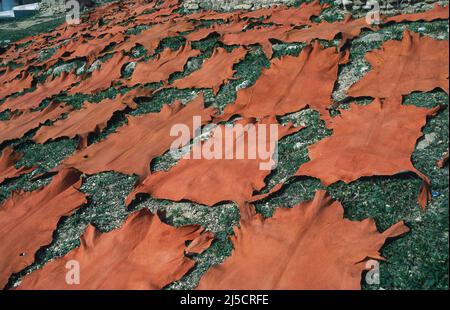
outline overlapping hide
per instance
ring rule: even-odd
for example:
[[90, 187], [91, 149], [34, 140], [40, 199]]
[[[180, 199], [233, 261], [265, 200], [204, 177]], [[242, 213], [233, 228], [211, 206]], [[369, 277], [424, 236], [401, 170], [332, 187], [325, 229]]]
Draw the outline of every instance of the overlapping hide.
[[33, 79], [33, 75], [27, 74], [28, 73], [23, 73], [19, 78], [18, 80], [13, 80], [3, 84], [4, 85], [0, 85], [0, 100], [9, 96], [13, 94], [21, 92], [26, 89], [30, 88], [32, 85]]
[[236, 48], [229, 52], [222, 48], [217, 48], [214, 52], [212, 56], [204, 61], [201, 68], [185, 77], [174, 81], [172, 84], [173, 87], [184, 89], [189, 88], [212, 88], [214, 94], [218, 93], [222, 85], [232, 78], [235, 72], [233, 66], [245, 58], [247, 51], [245, 48], [239, 47], [241, 48]]
[[38, 143], [44, 143], [48, 141], [64, 137], [73, 138], [77, 136], [81, 138], [80, 147], [83, 148], [87, 146], [87, 140], [90, 133], [98, 133], [106, 127], [108, 122], [116, 111], [123, 111], [128, 108], [134, 109], [138, 107], [134, 100], [141, 97], [148, 97], [153, 94], [153, 90], [140, 87], [138, 87], [122, 95], [118, 95], [112, 99], [105, 99], [98, 104], [94, 103], [85, 102], [82, 108], [69, 114], [67, 118], [55, 122], [49, 126], [41, 127], [32, 139]]
[[[54, 55], [67, 61], [79, 58], [85, 58], [88, 65], [92, 64], [95, 60], [97, 58], [102, 55], [101, 53], [110, 45], [114, 43], [121, 43], [124, 39], [124, 35], [120, 33], [115, 33], [113, 34], [106, 34], [102, 36], [96, 36], [92, 39], [86, 39], [82, 37], [79, 37], [75, 40], [71, 41], [68, 45], [63, 47], [63, 50], [58, 53], [59, 54]], [[91, 32], [90, 32], [90, 34], [96, 34]], [[66, 56], [67, 52], [69, 55]], [[59, 53], [63, 53], [62, 55]]]
[[291, 26], [260, 26], [238, 33], [226, 33], [222, 36], [221, 40], [224, 44], [229, 45], [242, 45], [247, 46], [249, 45], [260, 44], [264, 52], [269, 60], [273, 56], [272, 44], [269, 39], [275, 39], [284, 38], [286, 32], [293, 29]]
[[9, 278], [12, 274], [20, 271], [32, 263], [33, 263], [36, 251], [42, 247], [50, 244], [52, 240], [53, 234], [61, 217], [70, 215], [75, 210], [82, 206], [86, 201], [86, 196], [77, 189], [81, 184], [80, 173], [73, 170], [65, 170], [58, 173], [51, 182], [50, 184], [38, 190], [31, 192], [18, 191], [13, 193], [11, 197], [0, 207], [0, 287], [4, 287], [7, 283]]
[[0, 152], [0, 184], [4, 182], [5, 180], [17, 177], [24, 174], [31, 172], [35, 168], [30, 168], [24, 167], [16, 168], [15, 164], [16, 165], [23, 155], [14, 151], [13, 147], [7, 147]]
[[160, 53], [156, 58], [146, 62], [138, 62], [130, 80], [125, 81], [125, 85], [132, 86], [139, 84], [153, 83], [162, 81], [166, 82], [172, 74], [183, 70], [187, 62], [191, 57], [195, 57], [199, 55], [200, 51], [192, 49], [190, 45], [187, 45], [174, 52], [169, 47]]
[[[128, 124], [118, 129], [117, 132], [110, 135], [104, 140], [92, 145], [85, 149], [64, 160], [59, 169], [66, 167], [73, 167], [87, 174], [93, 174], [106, 171], [115, 171], [130, 175], [136, 174], [143, 179], [150, 173], [150, 163], [154, 158], [163, 154], [169, 149], [177, 137], [171, 135], [171, 130], [174, 125], [187, 125], [194, 133], [194, 116], [200, 117], [202, 125], [210, 122], [215, 112], [213, 108], [204, 108], [203, 94], [185, 106], [178, 101], [171, 105], [164, 105], [162, 109], [159, 113], [153, 113], [140, 116], [128, 116]], [[183, 142], [186, 144], [189, 140]]]
[[331, 96], [337, 77], [339, 64], [347, 62], [348, 54], [338, 53], [335, 48], [324, 48], [316, 41], [314, 46], [306, 46], [298, 57], [290, 56], [285, 56], [279, 59], [272, 59], [269, 69], [263, 69], [261, 76], [253, 86], [238, 91], [236, 103], [226, 106], [223, 115], [219, 116], [216, 120], [227, 120], [234, 115], [259, 118], [272, 115], [283, 115], [301, 110], [308, 106], [320, 112], [323, 117], [328, 117], [327, 109], [332, 102]]
[[87, 77], [82, 79], [81, 83], [71, 88], [68, 92], [68, 94], [74, 94], [78, 93], [89, 94], [93, 94], [107, 89], [113, 85], [116, 80], [120, 79], [122, 72], [122, 67], [127, 63], [131, 61], [129, 57], [124, 55], [120, 53], [115, 53], [112, 57], [102, 64], [99, 68], [92, 72], [92, 74], [89, 78]]
[[57, 119], [65, 113], [69, 112], [72, 109], [68, 106], [61, 105], [55, 102], [49, 105], [48, 107], [41, 111], [32, 112], [30, 111], [26, 111], [22, 113], [17, 113], [12, 116], [9, 120], [4, 121], [0, 121], [0, 144], [6, 141], [22, 138], [21, 137], [25, 134], [31, 130], [36, 128], [48, 121]]
[[128, 52], [132, 50], [135, 46], [140, 45], [144, 47], [147, 51], [147, 55], [152, 55], [160, 44], [161, 40], [168, 37], [177, 35], [180, 32], [189, 31], [195, 29], [195, 23], [188, 21], [183, 20], [177, 21], [170, 20], [159, 24], [154, 24], [151, 28], [144, 30], [139, 33], [135, 35], [129, 35], [127, 40], [123, 42], [116, 46], [114, 50], [117, 51]]
[[24, 73], [22, 72], [26, 70], [22, 67], [14, 68], [14, 69], [9, 66], [6, 66], [0, 70], [0, 72], [4, 71], [3, 72], [0, 76], [0, 85], [3, 87], [6, 83], [10, 82], [15, 79], [20, 75], [18, 74]]
[[378, 26], [368, 24], [365, 17], [357, 19], [353, 19], [351, 15], [347, 15], [344, 20], [333, 22], [322, 21], [321, 23], [311, 25], [309, 28], [297, 29], [293, 29], [285, 32], [276, 38], [285, 42], [303, 42], [308, 43], [315, 39], [327, 40], [328, 41], [335, 39], [340, 33], [341, 39], [339, 46], [341, 47], [349, 40], [359, 36], [362, 30], [365, 29], [376, 30]]
[[168, 19], [173, 19], [179, 15], [173, 12], [178, 8], [174, 7], [170, 7], [170, 8], [161, 9], [150, 13], [138, 16], [134, 19], [138, 22], [143, 24], [156, 23], [167, 20]]
[[13, 112], [19, 110], [25, 110], [38, 108], [44, 99], [50, 98], [66, 90], [73, 84], [79, 80], [77, 76], [70, 73], [64, 72], [58, 77], [49, 76], [46, 81], [42, 84], [38, 84], [35, 90], [16, 97], [11, 97], [7, 99], [4, 103], [0, 105], [0, 112], [5, 112], [3, 111], [9, 110]]
[[49, 126], [44, 126], [39, 129], [33, 139], [37, 143], [41, 143], [42, 144], [50, 140], [53, 140], [64, 137], [73, 138], [77, 136], [81, 139], [80, 146], [87, 146], [87, 139], [90, 133], [98, 133], [106, 127], [108, 122], [112, 117], [115, 112], [124, 110], [129, 106], [121, 100], [124, 97], [119, 95], [117, 98], [111, 99], [105, 99], [99, 103], [93, 103], [85, 102], [81, 109], [70, 113], [67, 118], [55, 122]]

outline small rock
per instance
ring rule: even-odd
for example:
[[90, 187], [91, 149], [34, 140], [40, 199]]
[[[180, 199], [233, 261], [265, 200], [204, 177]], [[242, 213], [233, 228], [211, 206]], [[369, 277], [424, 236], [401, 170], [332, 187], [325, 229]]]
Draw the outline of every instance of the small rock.
[[141, 57], [144, 54], [142, 50], [138, 48], [134, 48], [132, 51], [132, 56], [135, 58]]
[[376, 42], [383, 41], [383, 35], [379, 33], [370, 33], [372, 34], [365, 35], [365, 36], [361, 38], [361, 42]]
[[96, 60], [87, 71], [90, 72], [92, 72], [101, 67], [102, 62], [100, 60]]
[[437, 134], [435, 133], [429, 133], [431, 134], [426, 134], [422, 140], [417, 144], [417, 149], [422, 150], [426, 148], [432, 144], [436, 139], [437, 138]]
[[251, 84], [251, 82], [247, 80], [245, 81], [240, 84], [236, 86], [236, 91], [249, 87]]
[[76, 74], [79, 75], [83, 74], [84, 72], [85, 74], [86, 68], [86, 62], [85, 64], [76, 70]]
[[251, 4], [240, 4], [233, 7], [235, 8], [233, 9], [238, 10], [249, 10], [254, 6]]
[[201, 59], [196, 58], [189, 60], [187, 64], [187, 69], [191, 71], [196, 70], [200, 68], [203, 62], [203, 60]]
[[185, 8], [189, 10], [198, 10], [200, 8], [198, 4], [194, 2], [186, 2], [184, 5]]
[[361, 68], [360, 71], [362, 73], [363, 73], [367, 72], [370, 68], [367, 66], [365, 66]]
[[63, 72], [69, 72], [73, 69], [74, 69], [76, 65], [73, 63], [68, 63], [59, 66], [53, 69], [53, 73], [54, 75], [58, 75]]

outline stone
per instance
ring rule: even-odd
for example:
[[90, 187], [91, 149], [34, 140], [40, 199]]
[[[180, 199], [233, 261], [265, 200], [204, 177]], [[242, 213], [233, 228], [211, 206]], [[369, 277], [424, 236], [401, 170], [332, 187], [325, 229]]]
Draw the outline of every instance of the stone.
[[432, 144], [436, 139], [437, 138], [437, 134], [435, 133], [430, 133], [425, 135], [424, 135], [423, 139], [417, 144], [417, 148], [418, 150], [422, 150], [426, 148]]
[[130, 63], [126, 65], [124, 69], [124, 73], [127, 75], [131, 75], [133, 72], [136, 66], [136, 62], [130, 62]]
[[72, 63], [67, 63], [54, 68], [53, 71], [53, 75], [58, 75], [63, 72], [69, 72], [76, 67], [76, 64]]

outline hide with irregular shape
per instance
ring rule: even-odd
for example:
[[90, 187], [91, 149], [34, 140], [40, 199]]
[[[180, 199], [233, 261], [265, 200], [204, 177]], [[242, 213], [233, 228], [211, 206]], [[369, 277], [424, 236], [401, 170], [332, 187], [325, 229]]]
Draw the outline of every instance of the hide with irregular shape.
[[367, 61], [371, 64], [372, 68], [363, 78], [351, 86], [347, 94], [353, 97], [369, 96], [375, 98], [386, 98], [397, 95], [406, 95], [414, 91], [430, 91], [436, 88], [440, 88], [449, 94], [449, 68], [448, 64], [449, 54], [449, 44], [448, 40], [436, 40], [430, 37], [422, 37], [418, 34], [405, 30], [402, 41], [391, 40], [384, 43], [381, 49], [374, 50], [366, 54]]
[[[106, 233], [101, 233], [92, 226], [88, 226], [87, 230], [81, 238], [81, 246], [62, 257], [48, 263], [41, 269], [37, 270], [24, 278], [18, 289], [83, 290], [158, 290], [179, 279], [187, 273], [196, 264], [193, 260], [185, 256], [186, 242], [191, 241], [198, 244], [197, 238], [204, 238], [204, 229], [198, 226], [172, 227], [162, 222], [157, 215], [153, 215], [145, 209], [131, 215], [119, 229]], [[65, 264], [76, 261], [79, 265], [80, 284], [67, 284], [66, 277], [68, 270]]]
[[309, 147], [309, 153], [310, 161], [300, 166], [296, 175], [301, 176], [310, 176], [320, 179], [323, 184], [327, 186], [339, 181], [347, 183], [354, 181], [362, 177], [373, 176], [389, 176], [408, 171], [415, 173], [424, 181], [419, 197], [419, 202], [423, 209], [430, 198], [429, 189], [429, 179], [414, 167], [411, 161], [411, 157], [417, 141], [422, 135], [421, 129], [426, 123], [427, 117], [434, 115], [439, 111], [440, 107], [431, 109], [421, 108], [411, 105], [402, 105], [401, 97], [393, 97], [383, 101], [377, 99], [367, 106], [352, 104], [349, 110], [341, 110], [341, 114], [331, 120], [329, 126], [333, 131], [332, 135]]
[[341, 204], [335, 201], [324, 191], [318, 191], [312, 201], [304, 202], [290, 208], [278, 208], [271, 218], [265, 219], [260, 215], [255, 215], [251, 221], [241, 222], [240, 228], [234, 227], [234, 234], [231, 238], [234, 248], [232, 255], [223, 263], [208, 270], [201, 280], [197, 289], [204, 290], [356, 290], [361, 288], [361, 273], [369, 268], [366, 262], [370, 259], [383, 260], [379, 251], [387, 239], [399, 236], [409, 231], [403, 222], [399, 222], [380, 234], [373, 220], [353, 221], [344, 218], [344, 210]]
[[270, 68], [262, 70], [262, 74], [253, 86], [238, 91], [236, 103], [226, 106], [223, 115], [219, 116], [217, 120], [226, 120], [235, 115], [246, 117], [262, 118], [266, 116], [277, 115], [283, 115], [301, 110], [308, 106], [318, 111], [324, 116], [328, 116], [327, 109], [332, 102], [331, 96], [337, 77], [339, 64], [346, 62], [349, 55], [338, 53], [335, 48], [324, 48], [317, 42], [312, 46], [308, 46], [304, 48], [298, 57], [292, 56], [286, 56], [271, 61]]
[[178, 101], [172, 105], [164, 105], [162, 109], [159, 113], [154, 113], [138, 116], [128, 116], [128, 124], [121, 127], [114, 133], [110, 135], [105, 139], [83, 150], [64, 160], [58, 169], [65, 167], [73, 167], [87, 174], [93, 174], [108, 171], [115, 171], [130, 175], [136, 174], [143, 179], [150, 173], [150, 164], [153, 159], [165, 153], [171, 146], [177, 137], [171, 135], [172, 126], [182, 124], [187, 125], [193, 133], [193, 116], [200, 116], [202, 124], [210, 123], [211, 117], [215, 114], [215, 110], [211, 108], [204, 108], [203, 94], [197, 98], [185, 106]]
[[61, 104], [55, 103], [51, 103], [48, 107], [41, 111], [32, 112], [28, 111], [21, 113], [17, 113], [12, 116], [9, 120], [4, 121], [0, 121], [0, 143], [16, 139], [22, 138], [25, 134], [31, 130], [36, 128], [48, 121], [57, 119], [65, 113], [69, 112], [72, 109], [68, 106], [65, 106]]

